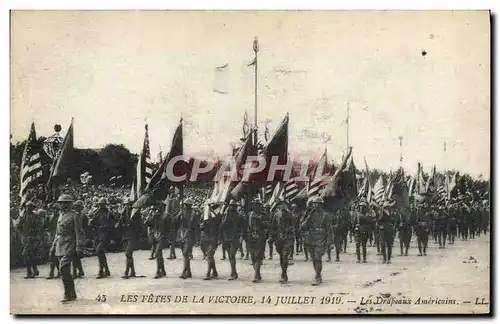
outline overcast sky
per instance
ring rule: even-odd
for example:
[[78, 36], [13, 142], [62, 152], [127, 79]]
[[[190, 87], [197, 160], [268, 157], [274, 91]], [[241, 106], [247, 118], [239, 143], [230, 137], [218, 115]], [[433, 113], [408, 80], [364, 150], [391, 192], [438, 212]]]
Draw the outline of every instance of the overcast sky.
[[[290, 113], [290, 133], [289, 148], [292, 154], [321, 154], [326, 146], [330, 158], [339, 161], [346, 146], [346, 106], [350, 106], [350, 138], [356, 165], [363, 168], [365, 156], [370, 167], [387, 170], [399, 167], [399, 136], [403, 136], [403, 167], [415, 172], [417, 160], [422, 161], [427, 172], [435, 163], [438, 169], [454, 168], [476, 175], [481, 173], [487, 178], [490, 173], [490, 120], [489, 13], [485, 12], [190, 12], [134, 11], [122, 12], [26, 12], [12, 13], [11, 104], [11, 130], [14, 140], [25, 140], [32, 120], [36, 122], [38, 135], [51, 136], [55, 122], [61, 124], [64, 132], [73, 116], [76, 147], [99, 148], [108, 143], [122, 143], [136, 154], [142, 146], [145, 118], [149, 125], [152, 156], [156, 157], [160, 147], [165, 151], [181, 115], [185, 121], [185, 153], [194, 155], [198, 153], [224, 155], [230, 152], [229, 144], [241, 136], [242, 117], [246, 109], [253, 122], [253, 67], [246, 66], [253, 58], [252, 44], [254, 36], [259, 36], [258, 115], [261, 134], [268, 119], [272, 134], [286, 113]], [[215, 74], [214, 68], [228, 63], [226, 72]], [[214, 86], [228, 94], [215, 93]], [[444, 141], [447, 145], [446, 156], [443, 150]]]

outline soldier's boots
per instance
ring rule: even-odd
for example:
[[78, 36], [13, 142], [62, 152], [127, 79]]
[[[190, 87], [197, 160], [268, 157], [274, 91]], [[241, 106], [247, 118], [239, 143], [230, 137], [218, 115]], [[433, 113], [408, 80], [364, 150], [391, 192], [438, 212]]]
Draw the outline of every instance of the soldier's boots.
[[226, 251], [223, 247], [222, 252], [222, 256], [221, 260], [226, 260]]
[[254, 280], [252, 280], [253, 283], [257, 283], [261, 282], [262, 279], [260, 271], [261, 267], [261, 260], [256, 260], [253, 264], [254, 269], [255, 271]]
[[189, 255], [187, 259], [186, 257], [184, 260], [184, 268], [182, 274], [178, 277], [182, 279], [187, 279], [192, 277], [192, 275], [190, 267], [190, 262]]
[[308, 249], [306, 248], [304, 248], [305, 260], [304, 260], [305, 262], [309, 261]]
[[312, 284], [310, 285], [316, 286], [320, 285], [322, 282], [321, 274], [322, 268], [322, 261], [320, 260], [313, 260], [313, 264], [315, 272], [315, 278]]
[[388, 252], [387, 259], [387, 264], [390, 264], [391, 262], [392, 251], [392, 247], [389, 246], [388, 249], [387, 254]]
[[176, 259], [176, 257], [175, 248], [171, 248], [170, 250], [170, 254], [168, 258], [167, 259], [169, 260]]
[[360, 252], [358, 248], [356, 252], [357, 259], [357, 263], [360, 263], [361, 261]]
[[284, 284], [288, 282], [288, 277], [286, 271], [287, 270], [282, 270], [281, 277], [282, 278], [278, 281], [283, 284]]
[[329, 246], [327, 249], [327, 262], [331, 262], [331, 249]]
[[363, 263], [367, 263], [366, 258], [367, 253], [366, 251], [366, 247], [365, 244], [362, 248], [363, 258]]
[[419, 253], [418, 256], [422, 256], [422, 248], [421, 244], [418, 244]]

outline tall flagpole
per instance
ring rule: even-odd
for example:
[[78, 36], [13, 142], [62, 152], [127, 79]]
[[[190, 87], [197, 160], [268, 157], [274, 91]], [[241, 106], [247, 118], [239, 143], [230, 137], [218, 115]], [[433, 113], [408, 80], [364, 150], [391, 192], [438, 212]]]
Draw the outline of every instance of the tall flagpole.
[[257, 89], [258, 79], [257, 81], [258, 61], [258, 55], [259, 45], [257, 37], [255, 37], [253, 44], [253, 50], [255, 54], [254, 63], [255, 72], [254, 79], [254, 97], [255, 102], [254, 113], [254, 144], [256, 145], [258, 141], [257, 119], [257, 97], [258, 93]]
[[402, 146], [403, 137], [401, 136], [399, 136], [400, 152], [400, 166], [402, 166], [403, 159]]
[[346, 130], [347, 134], [346, 139], [346, 157], [349, 151], [349, 120], [350, 116], [349, 113], [350, 109], [349, 106], [349, 102], [347, 102], [347, 113], [346, 126], [347, 124]]

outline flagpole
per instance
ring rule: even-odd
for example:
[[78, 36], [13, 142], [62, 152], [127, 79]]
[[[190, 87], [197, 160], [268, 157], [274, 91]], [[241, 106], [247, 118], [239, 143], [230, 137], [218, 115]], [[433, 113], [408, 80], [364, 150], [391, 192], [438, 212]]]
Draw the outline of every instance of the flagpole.
[[349, 117], [350, 119], [349, 113], [350, 109], [349, 108], [349, 102], [347, 102], [347, 113], [346, 126], [347, 124], [346, 131], [347, 134], [346, 139], [346, 156], [347, 156], [349, 149]]
[[254, 78], [254, 105], [255, 103], [254, 110], [254, 144], [256, 145], [258, 141], [257, 119], [257, 102], [258, 90], [257, 92], [258, 87], [257, 86], [258, 82], [257, 78], [258, 66], [258, 54], [259, 46], [257, 37], [255, 37], [253, 44], [253, 49], [255, 54], [254, 63], [255, 68], [254, 69], [255, 73]]

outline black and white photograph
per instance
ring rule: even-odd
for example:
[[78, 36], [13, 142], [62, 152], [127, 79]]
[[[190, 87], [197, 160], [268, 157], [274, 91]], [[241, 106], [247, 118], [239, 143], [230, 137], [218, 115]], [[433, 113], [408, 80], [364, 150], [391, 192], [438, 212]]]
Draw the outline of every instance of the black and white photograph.
[[194, 315], [360, 315], [491, 314], [491, 230], [490, 226], [491, 148], [491, 13], [486, 10], [399, 11], [277, 10], [10, 10], [10, 313], [14, 315]]

